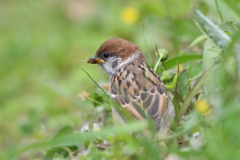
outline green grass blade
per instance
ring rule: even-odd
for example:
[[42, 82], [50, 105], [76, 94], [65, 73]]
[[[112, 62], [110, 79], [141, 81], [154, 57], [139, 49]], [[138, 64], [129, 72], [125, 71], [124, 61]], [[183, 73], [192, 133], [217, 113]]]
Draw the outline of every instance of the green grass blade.
[[217, 0], [215, 0], [215, 4], [218, 12], [221, 23], [223, 23], [223, 17], [220, 9], [219, 8]]
[[239, 6], [240, 5], [237, 5], [236, 1], [232, 0], [223, 0], [223, 1], [228, 7], [232, 9], [232, 12], [233, 10], [235, 14], [239, 16], [237, 17], [240, 17]]
[[148, 47], [145, 36], [143, 30], [141, 23], [139, 23], [142, 34], [145, 44], [149, 58], [153, 61], [153, 59], [151, 57]]
[[102, 86], [101, 88], [98, 83], [87, 73], [89, 72], [87, 72], [83, 69], [82, 69], [88, 76], [100, 89], [108, 98], [109, 96], [103, 88], [102, 90]]
[[181, 56], [173, 58], [169, 60], [164, 63], [167, 69], [169, 69], [177, 65], [177, 61], [178, 63], [179, 64], [180, 64], [188, 62], [194, 60], [199, 60], [203, 58], [203, 56], [201, 55], [183, 55], [185, 56]]
[[212, 69], [212, 68], [210, 69], [203, 74], [201, 78], [197, 81], [192, 89], [184, 101], [178, 112], [173, 125], [172, 126], [173, 129], [176, 128], [177, 124], [185, 112], [191, 102], [193, 98], [196, 94], [197, 92], [200, 88], [204, 82], [205, 80], [208, 76]]
[[204, 40], [206, 38], [204, 37], [206, 36], [202, 35], [198, 37], [188, 46], [190, 48], [200, 42]]

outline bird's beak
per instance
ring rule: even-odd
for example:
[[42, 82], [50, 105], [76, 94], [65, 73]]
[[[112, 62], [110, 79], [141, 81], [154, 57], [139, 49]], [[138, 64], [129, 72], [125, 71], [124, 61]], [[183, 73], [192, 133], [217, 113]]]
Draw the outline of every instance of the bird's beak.
[[94, 56], [90, 58], [87, 62], [87, 63], [94, 64], [100, 64], [104, 63], [104, 60], [98, 58]]

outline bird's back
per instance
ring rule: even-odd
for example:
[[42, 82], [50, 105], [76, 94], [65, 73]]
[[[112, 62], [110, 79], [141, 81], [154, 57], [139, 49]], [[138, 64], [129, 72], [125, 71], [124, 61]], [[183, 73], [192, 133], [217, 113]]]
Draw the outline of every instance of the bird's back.
[[142, 63], [136, 62], [132, 62], [129, 64], [124, 66], [116, 71], [116, 73], [112, 76], [111, 81], [111, 87], [110, 89], [111, 95], [117, 102], [121, 104], [121, 106], [127, 109], [136, 119], [140, 120], [148, 117], [153, 119], [156, 125], [157, 131], [160, 128], [164, 117], [165, 117], [167, 110], [168, 102], [168, 98], [165, 86], [163, 84], [157, 74], [143, 61]]

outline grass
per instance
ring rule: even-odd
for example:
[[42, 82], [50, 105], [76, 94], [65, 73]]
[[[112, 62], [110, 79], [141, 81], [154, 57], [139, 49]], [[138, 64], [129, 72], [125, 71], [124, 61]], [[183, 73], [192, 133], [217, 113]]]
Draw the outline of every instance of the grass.
[[[28, 0], [24, 2], [14, 0], [10, 2], [3, 2], [0, 6], [0, 61], [1, 87], [0, 98], [0, 127], [1, 131], [0, 142], [0, 159], [145, 159], [164, 159], [177, 157], [184, 159], [240, 159], [239, 112], [240, 71], [239, 46], [240, 39], [239, 24], [240, 19], [238, 2], [221, 0], [192, 2], [186, 1], [180, 3], [176, 0], [170, 2], [156, 1], [145, 2], [133, 1], [127, 5], [121, 1], [111, 2], [105, 0], [99, 1], [68, 1], [56, 3], [47, 1], [37, 2]], [[150, 121], [137, 122], [133, 120], [127, 125], [113, 125], [113, 120], [111, 114], [111, 103], [104, 90], [107, 88], [108, 77], [96, 66], [85, 64], [86, 60], [93, 55], [102, 42], [112, 36], [124, 38], [140, 46], [144, 53], [150, 53], [153, 58], [156, 47], [165, 48], [169, 53], [169, 58], [155, 69], [160, 76], [164, 72], [172, 76], [165, 81], [169, 94], [177, 112], [177, 116], [171, 130], [170, 134], [157, 137]], [[136, 15], [132, 22], [125, 23], [121, 18], [121, 13], [129, 6], [133, 7]], [[148, 59], [150, 67], [155, 66], [159, 57]], [[193, 3], [197, 8], [192, 9]]]

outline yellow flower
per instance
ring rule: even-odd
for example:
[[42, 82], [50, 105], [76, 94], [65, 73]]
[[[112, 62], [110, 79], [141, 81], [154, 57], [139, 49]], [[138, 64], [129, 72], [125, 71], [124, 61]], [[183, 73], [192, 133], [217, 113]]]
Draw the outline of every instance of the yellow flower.
[[[179, 65], [179, 69], [180, 73], [183, 67], [180, 63]], [[178, 70], [178, 66], [174, 67], [177, 69], [175, 70]]]
[[204, 115], [207, 115], [211, 113], [211, 110], [207, 101], [203, 99], [199, 99], [197, 100], [196, 101], [195, 106], [198, 112], [199, 112]]
[[137, 11], [138, 10], [132, 7], [128, 7], [124, 8], [121, 12], [121, 18], [124, 23], [128, 24], [132, 24], [136, 22], [137, 22], [137, 21], [139, 18], [139, 12]]

